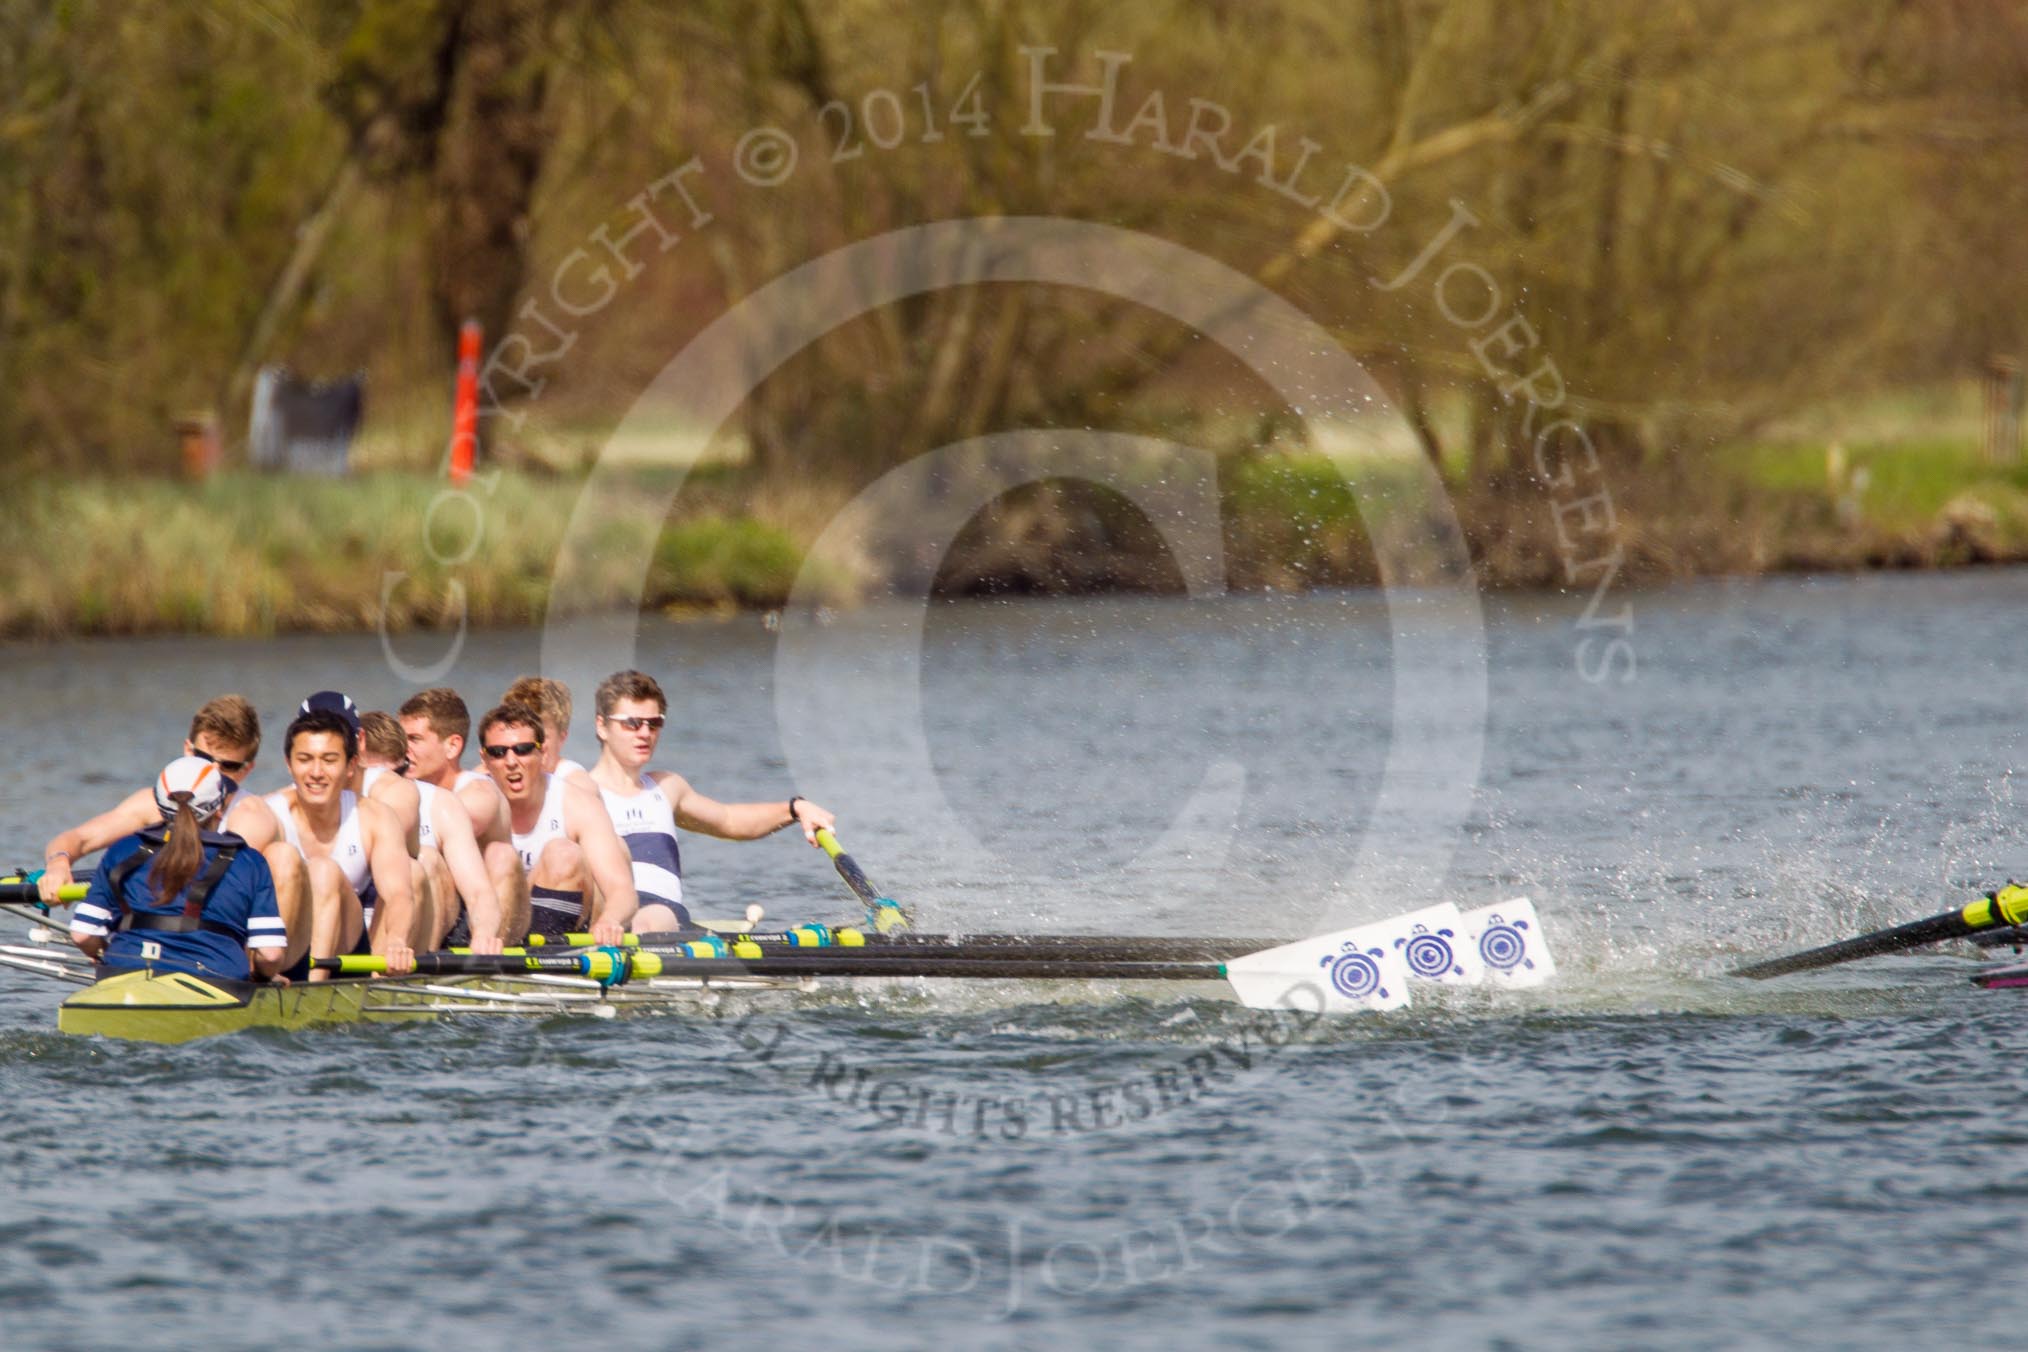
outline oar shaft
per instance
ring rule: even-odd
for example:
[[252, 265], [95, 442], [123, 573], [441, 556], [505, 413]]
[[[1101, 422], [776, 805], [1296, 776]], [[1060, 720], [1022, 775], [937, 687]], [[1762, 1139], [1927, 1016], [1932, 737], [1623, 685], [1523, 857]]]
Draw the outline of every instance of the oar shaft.
[[[871, 953], [861, 950], [816, 950], [771, 954], [760, 958], [697, 957], [632, 950], [598, 950], [574, 955], [425, 953], [416, 955], [414, 971], [426, 975], [514, 975], [532, 972], [565, 972], [608, 981], [619, 974], [615, 963], [624, 964], [632, 978], [667, 976], [752, 976], [756, 977], [859, 976], [1044, 979], [1218, 980], [1224, 973], [1217, 962], [1153, 962], [1093, 961], [1074, 958], [1005, 958], [985, 956], [929, 956]], [[360, 976], [388, 971], [385, 957], [357, 955], [317, 959], [312, 966], [344, 975]]]
[[870, 881], [855, 860], [846, 853], [830, 828], [819, 828], [815, 834], [819, 845], [831, 859], [840, 876], [866, 907], [868, 923], [878, 932], [885, 933], [907, 928], [911, 921], [909, 913], [895, 901], [883, 895]]
[[1735, 968], [1732, 974], [1757, 980], [1970, 936], [1978, 931], [2028, 922], [2028, 888], [2011, 885], [1962, 908], [1799, 953]]
[[[929, 957], [910, 955], [883, 955], [815, 950], [805, 953], [787, 953], [756, 959], [670, 959], [657, 974], [679, 976], [698, 969], [719, 967], [753, 976], [867, 976], [997, 979], [1130, 980], [1220, 980], [1224, 973], [1219, 962], [1097, 961], [1067, 958]], [[661, 955], [648, 954], [643, 957], [660, 959]]]
[[[594, 975], [599, 973], [587, 969], [611, 960], [606, 954], [543, 955], [518, 952], [488, 955], [451, 951], [418, 953], [415, 957], [414, 972], [425, 975], [506, 975], [542, 972]], [[312, 968], [349, 976], [379, 975], [388, 973], [388, 959], [373, 955], [347, 955], [336, 957], [313, 959]]]
[[[1228, 958], [1283, 945], [1288, 939], [1257, 937], [1095, 935], [941, 934], [902, 932], [879, 935], [848, 928], [825, 930], [830, 943], [814, 933], [824, 927], [808, 926], [778, 932], [701, 934], [692, 932], [626, 935], [624, 945], [658, 953], [684, 951], [692, 943], [752, 944], [771, 954], [781, 949], [799, 952], [820, 949], [841, 949], [926, 956], [991, 956], [1003, 958], [1064, 958], [1123, 961], [1190, 961]], [[530, 947], [589, 947], [595, 943], [590, 934], [573, 933], [541, 942], [531, 935]]]

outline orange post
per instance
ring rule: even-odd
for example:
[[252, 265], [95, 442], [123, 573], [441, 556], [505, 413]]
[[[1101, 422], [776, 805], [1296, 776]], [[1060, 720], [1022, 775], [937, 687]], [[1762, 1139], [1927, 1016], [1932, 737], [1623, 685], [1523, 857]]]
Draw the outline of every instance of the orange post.
[[216, 420], [209, 412], [188, 414], [175, 420], [175, 428], [179, 438], [183, 473], [187, 479], [200, 482], [208, 478], [218, 467], [221, 457], [221, 450]]
[[454, 485], [462, 486], [473, 472], [477, 448], [478, 396], [478, 369], [482, 343], [482, 330], [477, 320], [468, 319], [462, 324], [459, 335], [458, 364], [454, 401], [453, 433], [449, 461], [449, 478]]

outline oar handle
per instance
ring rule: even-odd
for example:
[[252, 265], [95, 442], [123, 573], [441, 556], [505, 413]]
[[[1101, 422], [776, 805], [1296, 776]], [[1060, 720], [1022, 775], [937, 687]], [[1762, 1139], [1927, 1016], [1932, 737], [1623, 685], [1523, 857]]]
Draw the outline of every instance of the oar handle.
[[[0, 877], [0, 902], [34, 904], [40, 901], [38, 885], [42, 872], [38, 870], [23, 874], [14, 874]], [[88, 890], [88, 882], [73, 881], [59, 889], [58, 902], [68, 904], [83, 900]]]
[[[812, 922], [777, 931], [757, 932], [734, 931], [720, 932], [695, 930], [623, 935], [620, 946], [628, 948], [647, 946], [663, 947], [743, 941], [768, 944], [783, 944], [795, 947], [858, 947], [866, 944], [867, 936], [860, 930], [848, 927], [834, 927]], [[597, 940], [587, 932], [569, 932], [559, 937], [529, 934], [525, 945], [530, 948], [575, 948], [596, 946]]]
[[[624, 979], [630, 970], [625, 955], [617, 950], [599, 949], [570, 954], [507, 953], [486, 955], [449, 951], [416, 953], [412, 972], [423, 975], [511, 975], [532, 972], [551, 972], [578, 975], [609, 983]], [[390, 972], [387, 958], [376, 955], [346, 955], [312, 960], [311, 967], [344, 976], [386, 975]]]

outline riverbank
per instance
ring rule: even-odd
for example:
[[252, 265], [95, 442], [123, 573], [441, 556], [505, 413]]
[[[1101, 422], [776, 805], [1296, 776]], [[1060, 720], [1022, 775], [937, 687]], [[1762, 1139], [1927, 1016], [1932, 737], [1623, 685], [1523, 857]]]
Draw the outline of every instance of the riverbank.
[[[527, 625], [544, 619], [559, 546], [585, 481], [573, 476], [502, 473], [466, 505], [445, 502], [443, 482], [429, 475], [386, 471], [338, 481], [227, 473], [199, 486], [166, 479], [24, 480], [7, 486], [12, 547], [0, 554], [0, 636], [188, 632], [252, 635], [289, 631], [401, 630], [452, 623]], [[1575, 551], [1559, 533], [1583, 526], [1564, 493], [1518, 472], [1476, 490], [1453, 484], [1453, 503], [1485, 588], [1564, 588], [1567, 560], [1620, 555], [1614, 585], [1644, 585], [1700, 575], [1879, 568], [1928, 568], [2028, 560], [2028, 466], [1990, 464], [1966, 441], [1925, 443], [1781, 443], [1724, 448], [1688, 472], [1610, 470], [1599, 480], [1610, 502], [1590, 508], [1594, 530]], [[697, 470], [685, 480], [675, 516], [658, 525], [617, 512], [605, 536], [617, 555], [653, 548], [645, 594], [619, 574], [591, 592], [612, 605], [679, 611], [779, 607], [792, 594], [806, 544], [831, 516], [819, 501], [765, 496], [756, 511], [732, 468]], [[1351, 491], [1329, 459], [1308, 454], [1229, 463], [1221, 477], [1228, 583], [1246, 590], [1369, 585], [1379, 580]], [[944, 589], [964, 593], [1173, 589], [1179, 578], [1153, 532], [1059, 509], [1060, 530], [961, 538], [940, 574]], [[864, 578], [831, 584], [826, 599], [848, 600]], [[652, 493], [657, 472], [643, 469], [637, 486]]]

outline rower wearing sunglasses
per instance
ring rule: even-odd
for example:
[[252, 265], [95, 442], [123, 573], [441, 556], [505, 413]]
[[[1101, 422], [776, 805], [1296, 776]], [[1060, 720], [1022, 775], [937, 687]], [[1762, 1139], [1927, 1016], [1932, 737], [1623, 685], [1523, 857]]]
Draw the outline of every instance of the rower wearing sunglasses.
[[[311, 906], [308, 886], [297, 855], [281, 837], [280, 824], [262, 797], [239, 789], [251, 773], [261, 740], [260, 719], [249, 702], [236, 693], [210, 700], [194, 715], [182, 747], [185, 755], [216, 765], [226, 787], [219, 829], [239, 837], [270, 864], [274, 892], [290, 938], [289, 962], [294, 962], [307, 949]], [[53, 836], [45, 848], [38, 893], [45, 905], [56, 905], [62, 888], [73, 881], [73, 867], [84, 858], [124, 838], [161, 823], [153, 786], [138, 789], [110, 810]]]
[[598, 796], [585, 777], [554, 775], [543, 769], [544, 735], [541, 713], [525, 705], [507, 703], [488, 712], [478, 726], [483, 763], [509, 805], [512, 841], [526, 870], [530, 886], [530, 931], [552, 938], [588, 928], [598, 944], [618, 945], [640, 909], [627, 854]]
[[633, 879], [642, 907], [635, 921], [636, 932], [691, 928], [693, 923], [683, 903], [678, 827], [726, 839], [749, 840], [769, 835], [791, 824], [801, 827], [806, 839], [815, 846], [817, 831], [834, 826], [834, 814], [796, 795], [785, 801], [727, 804], [698, 793], [679, 773], [647, 770], [666, 720], [667, 699], [656, 681], [644, 673], [631, 669], [609, 676], [597, 689], [595, 731], [603, 750], [589, 774], [631, 856]]
[[506, 801], [491, 776], [482, 769], [467, 770], [460, 764], [471, 732], [471, 715], [463, 699], [449, 687], [434, 687], [420, 692], [402, 704], [397, 714], [407, 740], [408, 779], [434, 786], [464, 807], [501, 911], [499, 938], [517, 946], [529, 931], [530, 907], [527, 872], [511, 841], [512, 827]]

